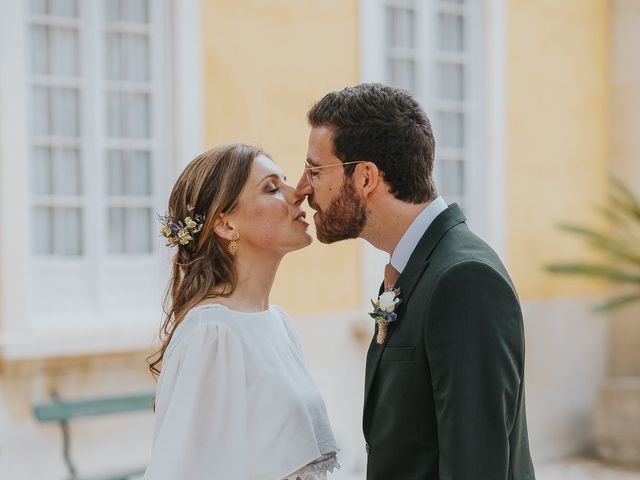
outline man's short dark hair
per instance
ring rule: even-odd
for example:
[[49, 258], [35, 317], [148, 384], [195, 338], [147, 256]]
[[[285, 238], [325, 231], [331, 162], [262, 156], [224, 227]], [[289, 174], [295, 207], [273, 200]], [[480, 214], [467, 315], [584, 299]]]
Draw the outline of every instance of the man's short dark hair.
[[[327, 94], [309, 110], [308, 119], [312, 127], [323, 126], [332, 129], [334, 154], [343, 162], [363, 160], [373, 162], [384, 174], [384, 178], [395, 198], [410, 203], [420, 203], [434, 199], [437, 195], [432, 176], [434, 160], [435, 143], [430, 123], [423, 109], [409, 92], [380, 84], [371, 83], [349, 87]], [[355, 165], [345, 165], [345, 173], [350, 176], [354, 171]]]

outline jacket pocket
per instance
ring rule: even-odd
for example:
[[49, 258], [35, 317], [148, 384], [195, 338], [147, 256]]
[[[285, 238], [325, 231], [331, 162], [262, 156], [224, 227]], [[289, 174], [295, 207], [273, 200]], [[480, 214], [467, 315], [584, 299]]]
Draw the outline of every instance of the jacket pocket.
[[413, 361], [415, 356], [415, 347], [395, 347], [387, 346], [384, 351], [382, 356], [381, 361]]

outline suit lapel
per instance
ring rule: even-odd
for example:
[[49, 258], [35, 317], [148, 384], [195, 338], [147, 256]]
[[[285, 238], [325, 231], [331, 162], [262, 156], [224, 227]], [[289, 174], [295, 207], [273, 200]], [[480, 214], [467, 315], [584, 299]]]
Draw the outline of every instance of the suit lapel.
[[[400, 290], [400, 297], [402, 301], [397, 308], [398, 318], [396, 322], [391, 323], [384, 344], [378, 345], [376, 341], [377, 327], [370, 344], [366, 361], [364, 410], [366, 414], [367, 402], [380, 361], [385, 348], [398, 324], [402, 321], [402, 315], [419, 279], [427, 269], [429, 264], [429, 257], [440, 240], [450, 229], [466, 220], [457, 204], [452, 204], [435, 219], [425, 232], [413, 252], [405, 268], [398, 279], [396, 285]], [[382, 285], [379, 294], [383, 291]]]

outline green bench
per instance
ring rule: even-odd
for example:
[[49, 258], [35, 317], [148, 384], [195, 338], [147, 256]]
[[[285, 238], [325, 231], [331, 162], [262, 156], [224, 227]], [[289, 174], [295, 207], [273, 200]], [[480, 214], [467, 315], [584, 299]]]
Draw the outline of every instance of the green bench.
[[[79, 400], [61, 400], [55, 392], [50, 403], [34, 405], [33, 410], [36, 419], [41, 422], [58, 422], [61, 428], [63, 437], [63, 456], [70, 475], [69, 480], [82, 480], [77, 475], [76, 470], [70, 456], [70, 442], [69, 421], [76, 418], [102, 416], [139, 411], [151, 411], [155, 393], [148, 393], [125, 396], [120, 396]], [[127, 480], [144, 475], [145, 467], [106, 475], [90, 477], [82, 477], [83, 480]]]

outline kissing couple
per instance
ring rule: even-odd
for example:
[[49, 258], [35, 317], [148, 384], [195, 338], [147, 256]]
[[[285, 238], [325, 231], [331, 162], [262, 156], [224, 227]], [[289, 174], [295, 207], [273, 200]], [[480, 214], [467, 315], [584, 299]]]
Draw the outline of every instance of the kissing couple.
[[306, 198], [312, 210], [318, 239], [325, 244], [358, 237], [390, 255], [374, 303], [375, 329], [366, 360], [363, 424], [367, 461], [367, 480], [533, 480], [535, 476], [529, 451], [524, 396], [524, 331], [521, 309], [515, 287], [496, 253], [468, 229], [461, 209], [438, 196], [433, 179], [435, 142], [428, 116], [409, 92], [378, 84], [362, 84], [327, 94], [308, 111], [310, 131], [304, 172], [294, 187], [268, 153], [245, 144], [224, 145], [205, 152], [189, 163], [174, 184], [160, 231], [175, 250], [161, 333], [162, 345], [150, 367], [158, 377], [152, 453], [145, 480], [324, 480], [339, 467], [337, 446], [323, 400], [305, 366], [302, 347], [291, 319], [282, 308], [269, 303], [270, 292], [282, 258], [288, 253], [308, 246], [313, 241], [302, 205]]

